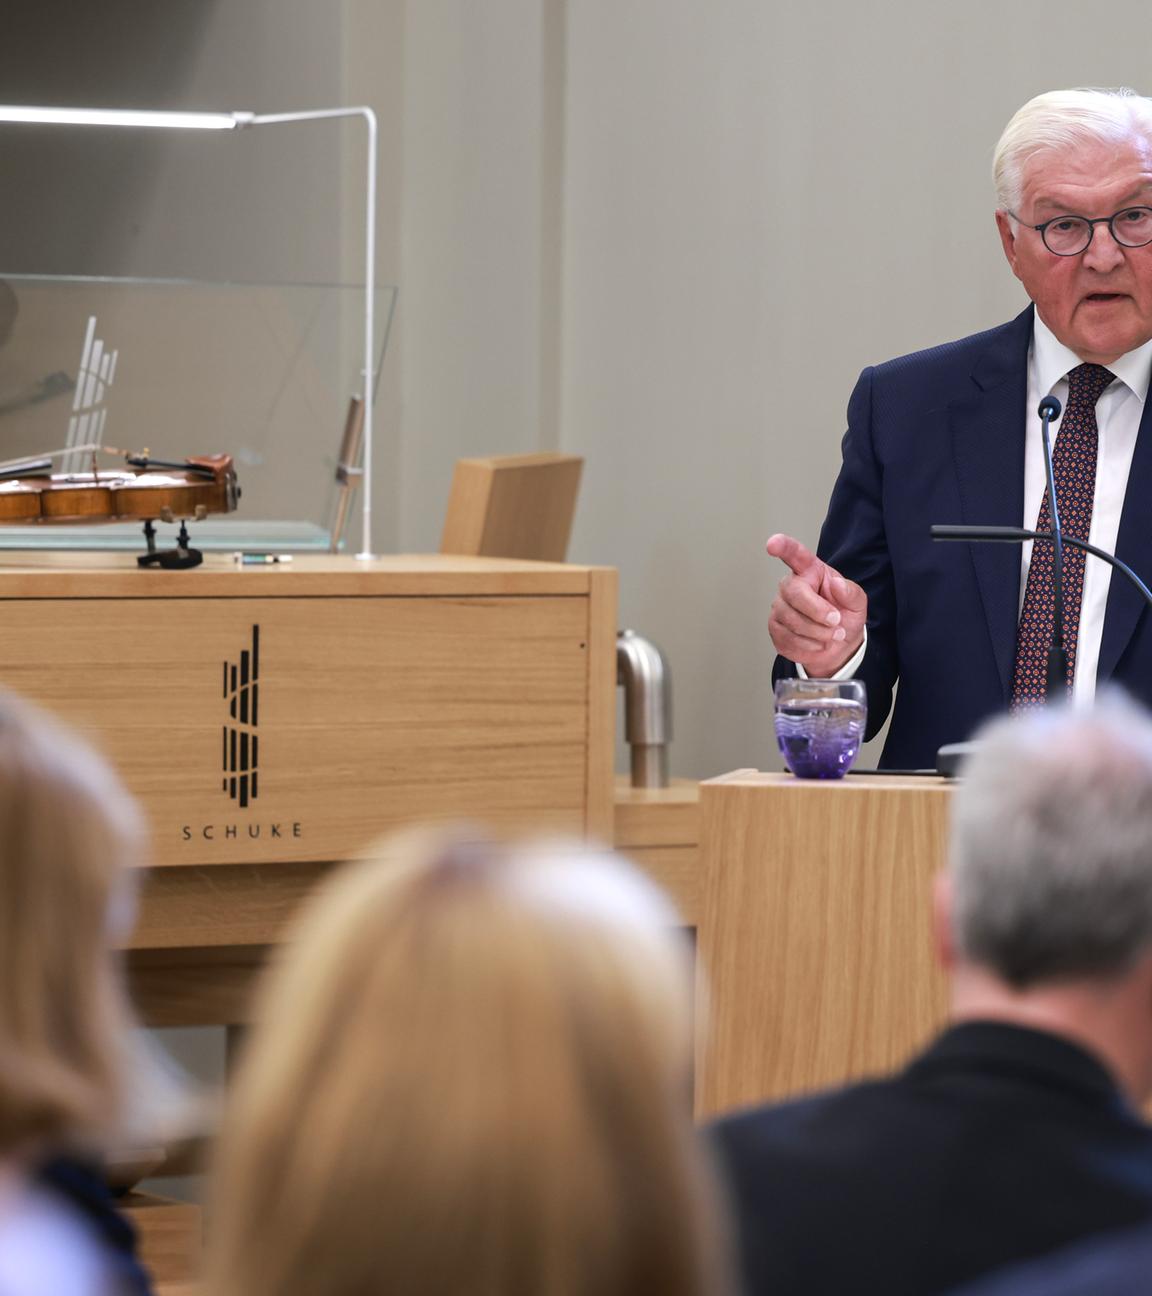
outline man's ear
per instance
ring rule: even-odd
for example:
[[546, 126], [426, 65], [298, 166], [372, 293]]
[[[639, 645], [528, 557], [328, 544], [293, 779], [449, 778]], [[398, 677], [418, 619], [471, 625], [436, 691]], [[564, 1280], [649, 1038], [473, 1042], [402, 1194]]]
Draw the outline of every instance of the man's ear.
[[1013, 230], [1011, 218], [1005, 210], [996, 210], [995, 217], [997, 228], [1005, 255], [1014, 274], [1019, 278], [1019, 272], [1017, 266], [1016, 241], [1016, 234]]
[[937, 959], [944, 971], [952, 971], [956, 962], [956, 951], [953, 927], [953, 889], [951, 875], [944, 869], [937, 873], [933, 882], [933, 944]]

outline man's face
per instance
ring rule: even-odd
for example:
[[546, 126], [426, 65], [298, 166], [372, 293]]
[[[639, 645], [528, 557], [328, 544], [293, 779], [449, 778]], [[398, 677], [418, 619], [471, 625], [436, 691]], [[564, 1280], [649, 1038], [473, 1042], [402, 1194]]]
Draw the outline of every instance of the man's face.
[[1006, 212], [997, 211], [997, 223], [1007, 259], [1034, 303], [1041, 318], [1059, 340], [1086, 362], [1107, 364], [1152, 338], [1152, 244], [1133, 249], [1119, 246], [1105, 224], [1094, 226], [1092, 242], [1082, 254], [1062, 257], [1049, 252], [1037, 230], [1026, 228], [1066, 214], [1091, 218], [1110, 215], [1130, 205], [1152, 206], [1152, 142], [1134, 135], [1122, 143], [1084, 142], [1063, 150], [1044, 150], [1025, 163], [1018, 216], [1023, 223], [1014, 233]]

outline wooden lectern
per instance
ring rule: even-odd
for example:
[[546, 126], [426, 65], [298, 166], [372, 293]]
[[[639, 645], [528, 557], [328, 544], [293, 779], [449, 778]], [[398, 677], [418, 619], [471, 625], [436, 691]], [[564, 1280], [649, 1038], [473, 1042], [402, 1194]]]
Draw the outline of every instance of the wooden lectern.
[[894, 1069], [943, 1023], [947, 989], [931, 943], [931, 880], [944, 858], [950, 790], [944, 779], [858, 775], [834, 782], [800, 781], [789, 775], [739, 771], [701, 785], [701, 852], [706, 891], [698, 936], [701, 964], [710, 988], [710, 1026], [698, 1060], [697, 1106], [705, 1115]]
[[297, 556], [291, 565], [237, 567], [228, 556], [208, 556], [202, 568], [175, 572], [138, 570], [132, 555], [21, 554], [0, 566], [0, 658], [3, 683], [60, 714], [106, 752], [143, 805], [152, 832], [152, 855], [129, 959], [135, 994], [146, 1021], [162, 1026], [244, 1021], [248, 982], [297, 903], [332, 864], [363, 853], [379, 834], [405, 823], [465, 819], [501, 830], [540, 830], [612, 840], [616, 579], [611, 570], [511, 560], [432, 556], [376, 559]]

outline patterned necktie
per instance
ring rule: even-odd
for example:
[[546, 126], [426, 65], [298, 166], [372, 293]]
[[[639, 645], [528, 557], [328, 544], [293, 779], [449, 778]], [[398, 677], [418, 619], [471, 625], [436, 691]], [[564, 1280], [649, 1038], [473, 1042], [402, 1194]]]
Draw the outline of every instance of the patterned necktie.
[[[1053, 469], [1058, 508], [1063, 533], [1087, 541], [1091, 524], [1096, 472], [1098, 433], [1095, 411], [1096, 401], [1116, 376], [1100, 365], [1082, 364], [1068, 373], [1068, 396], [1053, 451]], [[1044, 703], [1047, 655], [1051, 644], [1054, 614], [1053, 575], [1053, 546], [1046, 542], [1034, 543], [1019, 625], [1011, 709], [1025, 709]], [[1072, 686], [1075, 664], [1086, 555], [1080, 550], [1067, 547], [1064, 551], [1063, 578], [1064, 606], [1064, 640], [1068, 663], [1068, 687]], [[1045, 489], [1035, 530], [1045, 532], [1052, 530], [1048, 495]]]

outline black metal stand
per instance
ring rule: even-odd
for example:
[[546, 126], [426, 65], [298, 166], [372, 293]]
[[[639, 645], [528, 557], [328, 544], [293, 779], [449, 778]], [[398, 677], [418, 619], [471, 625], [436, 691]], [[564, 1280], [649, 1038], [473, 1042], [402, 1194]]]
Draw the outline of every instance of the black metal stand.
[[138, 566], [145, 567], [155, 566], [165, 569], [185, 569], [200, 565], [203, 561], [203, 555], [201, 551], [190, 546], [185, 522], [181, 521], [175, 549], [157, 550], [155, 542], [156, 531], [152, 519], [144, 522], [144, 533], [148, 549], [147, 553], [137, 557]]

